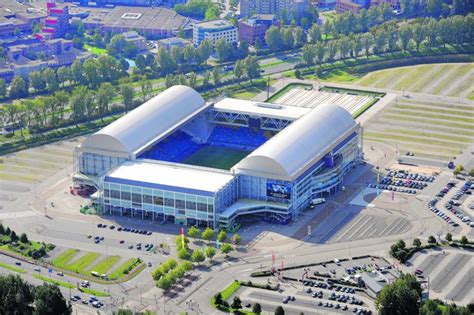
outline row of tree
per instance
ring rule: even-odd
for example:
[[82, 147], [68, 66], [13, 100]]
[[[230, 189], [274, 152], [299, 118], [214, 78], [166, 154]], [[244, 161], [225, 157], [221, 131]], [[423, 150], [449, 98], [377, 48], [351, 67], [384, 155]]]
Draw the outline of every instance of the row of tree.
[[405, 51], [415, 48], [417, 52], [424, 43], [430, 49], [448, 44], [455, 44], [472, 43], [474, 40], [474, 34], [468, 30], [474, 28], [474, 13], [466, 16], [452, 16], [441, 20], [429, 19], [417, 20], [416, 23], [399, 25], [394, 23], [386, 24], [381, 27], [371, 29], [371, 32], [360, 34], [351, 34], [347, 36], [343, 36], [338, 39], [330, 40], [326, 43], [318, 39], [315, 44], [307, 44], [303, 46], [301, 59], [304, 64], [310, 66], [315, 64], [320, 65], [326, 61], [332, 62], [337, 57], [344, 59], [349, 57], [356, 58], [363, 52], [367, 58], [371, 54], [381, 54], [386, 52]]

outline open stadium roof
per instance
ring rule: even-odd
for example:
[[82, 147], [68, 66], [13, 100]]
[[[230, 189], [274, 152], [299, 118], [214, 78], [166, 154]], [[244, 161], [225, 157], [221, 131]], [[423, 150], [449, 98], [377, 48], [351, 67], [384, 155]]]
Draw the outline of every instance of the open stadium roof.
[[298, 119], [309, 112], [312, 109], [294, 106], [289, 106], [278, 104], [265, 103], [253, 101], [230, 98], [225, 98], [215, 104], [214, 105], [214, 109], [218, 111], [238, 113], [250, 115], [255, 115], [273, 118], [294, 120]]
[[115, 152], [123, 154], [132, 155], [136, 154], [165, 136], [206, 108], [206, 102], [194, 89], [184, 86], [178, 86], [171, 87], [130, 112], [124, 116], [89, 137], [82, 143], [81, 148], [94, 149], [98, 150]]
[[297, 120], [265, 143], [233, 167], [233, 171], [238, 174], [239, 173], [290, 181], [295, 179], [316, 161], [320, 159], [326, 154], [346, 136], [352, 133], [357, 124], [351, 115], [344, 109], [336, 105], [328, 104], [317, 106], [308, 114]]

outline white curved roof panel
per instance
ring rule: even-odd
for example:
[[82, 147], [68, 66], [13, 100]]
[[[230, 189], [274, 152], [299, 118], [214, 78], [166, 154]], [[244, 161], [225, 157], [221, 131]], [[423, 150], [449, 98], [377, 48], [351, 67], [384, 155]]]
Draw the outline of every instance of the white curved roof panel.
[[175, 128], [194, 116], [207, 106], [205, 101], [198, 92], [189, 87], [177, 85], [169, 88], [104, 128], [89, 137], [82, 143], [81, 148], [87, 148], [124, 153], [131, 155], [135, 154], [175, 129]]
[[297, 120], [273, 137], [233, 167], [235, 174], [239, 173], [291, 181], [295, 179], [316, 161], [320, 159], [326, 154], [339, 142], [355, 130], [357, 124], [350, 114], [344, 109], [336, 105], [328, 104], [318, 106], [309, 113], [301, 118]]

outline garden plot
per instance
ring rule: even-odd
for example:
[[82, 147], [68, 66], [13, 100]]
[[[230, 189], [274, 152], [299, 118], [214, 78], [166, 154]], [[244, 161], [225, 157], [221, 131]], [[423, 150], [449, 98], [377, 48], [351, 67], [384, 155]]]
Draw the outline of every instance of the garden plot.
[[436, 160], [443, 163], [452, 159], [473, 142], [474, 136], [474, 105], [408, 101], [404, 99], [398, 99], [382, 112], [375, 116], [364, 129], [364, 139], [372, 141], [384, 142], [397, 148], [401, 156], [408, 152], [412, 152], [419, 158], [426, 158]]
[[334, 104], [343, 107], [353, 115], [361, 109], [374, 102], [375, 98], [373, 96], [326, 92], [314, 90], [307, 90], [300, 88], [293, 88], [275, 100], [274, 103], [295, 106], [309, 108], [313, 108], [325, 104]]

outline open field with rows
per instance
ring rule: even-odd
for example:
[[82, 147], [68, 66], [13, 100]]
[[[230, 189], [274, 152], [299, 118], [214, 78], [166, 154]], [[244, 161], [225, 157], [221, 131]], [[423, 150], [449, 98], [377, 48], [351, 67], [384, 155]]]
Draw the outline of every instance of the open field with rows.
[[443, 163], [451, 160], [474, 141], [474, 104], [450, 104], [418, 101], [414, 101], [403, 98], [399, 98], [382, 112], [376, 115], [364, 129], [364, 139], [373, 141], [384, 142], [399, 149], [400, 156], [412, 151], [417, 158], [428, 159]]
[[420, 93], [433, 94], [456, 97], [469, 98], [472, 94], [474, 90], [474, 64], [470, 63], [457, 63], [455, 64], [436, 64], [402, 67], [371, 72], [359, 80], [351, 83], [358, 85], [393, 90], [403, 90]]
[[73, 148], [84, 139], [80, 137], [30, 149], [7, 155], [0, 157], [0, 180], [12, 181], [19, 183], [30, 184], [40, 182], [45, 179], [67, 167], [71, 166], [73, 161]]

